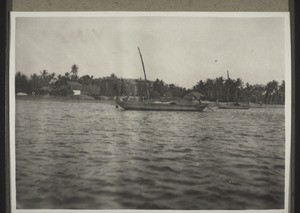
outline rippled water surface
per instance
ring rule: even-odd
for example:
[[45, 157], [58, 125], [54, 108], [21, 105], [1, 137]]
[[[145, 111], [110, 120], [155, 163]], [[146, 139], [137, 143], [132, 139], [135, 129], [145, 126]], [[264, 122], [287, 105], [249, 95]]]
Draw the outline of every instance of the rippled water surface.
[[217, 110], [213, 112], [206, 109], [204, 112], [167, 112], [123, 111], [115, 108], [114, 103], [41, 100], [17, 100], [16, 105], [16, 187], [18, 208], [51, 208], [118, 209], [271, 209], [284, 208], [284, 109]]

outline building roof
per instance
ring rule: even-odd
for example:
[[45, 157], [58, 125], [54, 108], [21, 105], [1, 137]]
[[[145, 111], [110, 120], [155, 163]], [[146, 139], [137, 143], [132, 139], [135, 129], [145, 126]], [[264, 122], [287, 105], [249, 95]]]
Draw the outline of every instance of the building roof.
[[74, 90], [81, 90], [82, 89], [82, 85], [80, 83], [76, 82], [67, 81], [67, 85], [70, 86], [71, 89]]
[[53, 91], [58, 91], [67, 89], [67, 86], [66, 85], [63, 85], [59, 86], [52, 90]]
[[205, 97], [204, 95], [198, 92], [192, 91], [194, 92], [191, 92], [184, 96], [186, 97], [183, 98], [188, 99], [193, 99], [191, 98], [199, 99]]

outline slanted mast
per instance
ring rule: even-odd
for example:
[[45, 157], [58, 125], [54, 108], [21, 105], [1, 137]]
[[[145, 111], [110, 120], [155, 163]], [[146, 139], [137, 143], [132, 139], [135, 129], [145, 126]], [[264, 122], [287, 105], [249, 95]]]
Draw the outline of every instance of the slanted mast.
[[145, 68], [142, 55], [139, 46], [138, 48], [139, 54], [141, 59], [143, 70], [146, 84], [147, 88], [147, 99], [149, 102], [149, 89], [147, 80], [146, 75]]

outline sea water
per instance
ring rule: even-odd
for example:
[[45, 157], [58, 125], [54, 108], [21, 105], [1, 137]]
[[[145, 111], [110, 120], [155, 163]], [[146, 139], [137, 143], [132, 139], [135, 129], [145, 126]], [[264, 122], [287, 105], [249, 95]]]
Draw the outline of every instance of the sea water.
[[114, 103], [94, 101], [16, 100], [16, 199], [18, 208], [31, 209], [226, 209], [277, 209], [284, 208], [284, 177], [285, 163], [284, 108], [251, 108], [247, 110], [221, 110], [197, 112], [128, 111], [117, 109]]

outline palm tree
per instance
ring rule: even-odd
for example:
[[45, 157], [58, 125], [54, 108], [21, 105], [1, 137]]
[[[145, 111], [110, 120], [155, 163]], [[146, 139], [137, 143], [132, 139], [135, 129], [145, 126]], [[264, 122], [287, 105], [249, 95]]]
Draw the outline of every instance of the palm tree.
[[272, 81], [267, 83], [266, 88], [266, 97], [267, 95], [266, 99], [267, 103], [274, 103], [274, 98], [276, 103], [277, 103], [278, 86], [278, 82], [274, 80]]
[[59, 74], [56, 79], [57, 79], [54, 83], [55, 87], [60, 86], [66, 84], [65, 80], [66, 78], [66, 77]]
[[238, 90], [240, 90], [242, 88], [243, 84], [243, 82], [241, 78], [237, 78], [237, 80], [236, 80], [234, 85], [235, 87], [235, 101], [237, 101]]
[[209, 98], [213, 98], [214, 96], [214, 81], [213, 79], [207, 78], [205, 84], [207, 92], [207, 94]]
[[163, 96], [167, 91], [167, 87], [164, 82], [163, 80], [156, 79], [155, 83], [154, 81], [153, 84], [153, 91], [156, 95], [157, 96]]
[[75, 64], [73, 64], [71, 68], [71, 80], [74, 81], [78, 80], [78, 69], [79, 69], [77, 65]]
[[195, 91], [205, 94], [205, 83], [201, 80], [198, 82], [197, 83], [193, 88], [193, 91]]
[[258, 103], [258, 101], [261, 102], [263, 101], [263, 96], [266, 90], [266, 87], [263, 85], [256, 84], [250, 87], [252, 87], [251, 95], [255, 97], [255, 102]]
[[44, 70], [40, 72], [41, 76], [40, 74], [42, 81], [42, 87], [45, 86], [45, 85], [47, 82], [48, 71], [46, 70]]
[[126, 95], [127, 93], [127, 91], [126, 84], [122, 78], [121, 79], [121, 86], [120, 91], [121, 95]]
[[65, 73], [65, 78], [69, 80], [70, 78], [70, 73], [68, 72]]
[[80, 81], [78, 82], [84, 85], [88, 85], [92, 84], [92, 79], [89, 75], [85, 75], [81, 77], [80, 77], [78, 81]]
[[279, 91], [278, 91], [281, 98], [281, 103], [284, 104], [285, 100], [285, 82], [284, 79], [279, 87]]
[[34, 74], [30, 76], [30, 80], [32, 91], [35, 92], [40, 88], [42, 83], [41, 81], [41, 77], [34, 73]]
[[217, 94], [217, 99], [218, 99], [222, 96], [223, 92], [223, 90], [224, 84], [223, 86], [224, 80], [222, 76], [220, 77], [219, 77], [215, 79], [215, 83]]
[[30, 89], [30, 87], [27, 76], [21, 73], [22, 72], [17, 72], [15, 76], [15, 91], [16, 93], [23, 92], [28, 93]]
[[277, 81], [273, 80], [272, 82], [273, 92], [274, 90], [273, 95], [272, 97], [274, 98], [272, 98], [273, 102], [274, 104], [274, 101], [277, 105], [278, 99], [277, 101], [278, 96], [278, 92], [279, 84]]
[[116, 78], [118, 77], [113, 73], [112, 73], [110, 77], [115, 79]]
[[[251, 94], [253, 90], [253, 86], [251, 85], [247, 82], [245, 85], [245, 88], [243, 90], [244, 92], [242, 93], [246, 96], [245, 98], [249, 104], [250, 100], [250, 94]], [[256, 98], [256, 102], [257, 104], [257, 100]]]
[[57, 75], [55, 73], [51, 73], [49, 76], [48, 80], [49, 84], [55, 83], [54, 82], [58, 79], [54, 76]]

